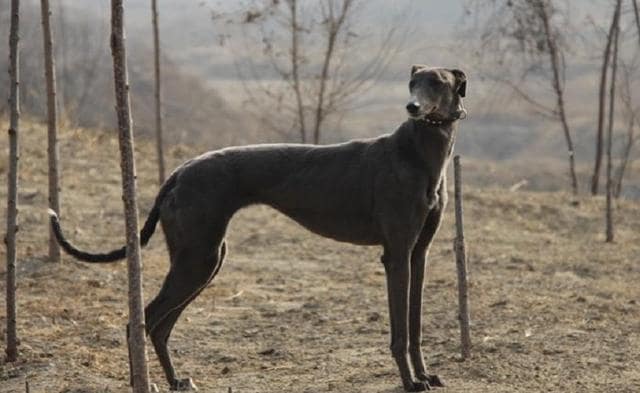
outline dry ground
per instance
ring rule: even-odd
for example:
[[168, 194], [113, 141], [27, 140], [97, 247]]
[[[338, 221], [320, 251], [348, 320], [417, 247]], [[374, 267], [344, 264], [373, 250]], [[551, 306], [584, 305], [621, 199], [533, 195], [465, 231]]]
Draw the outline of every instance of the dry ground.
[[[448, 215], [431, 251], [425, 297], [424, 346], [428, 365], [447, 382], [446, 392], [640, 392], [640, 204], [622, 200], [618, 206], [616, 244], [603, 243], [602, 199], [580, 198], [575, 205], [569, 195], [470, 189], [466, 193], [466, 230], [470, 255], [473, 358], [462, 363], [459, 359], [455, 269], [452, 251], [452, 214]], [[229, 233], [229, 256], [218, 278], [187, 310], [175, 328], [171, 344], [179, 374], [192, 376], [202, 392], [255, 392], [400, 392], [399, 377], [388, 351], [388, 323], [384, 277], [378, 249], [341, 244], [312, 235], [270, 208], [256, 207], [241, 212], [232, 223]], [[32, 392], [127, 392], [127, 366], [124, 330], [126, 315], [126, 264], [95, 266], [78, 263], [67, 257], [58, 266], [46, 263], [46, 219], [45, 127], [27, 123], [22, 128], [19, 254], [19, 310], [20, 360], [14, 364], [0, 363], [0, 392], [24, 392], [25, 381], [29, 381]], [[62, 221], [70, 237], [84, 248], [105, 250], [122, 244], [123, 235], [117, 141], [110, 135], [82, 130], [63, 131], [60, 150], [63, 168]], [[157, 233], [144, 253], [145, 299], [155, 295], [168, 266], [161, 233]], [[153, 146], [141, 141], [137, 149], [141, 216], [145, 217], [156, 191]], [[163, 391], [167, 390], [154, 354], [149, 351], [151, 377]], [[194, 149], [181, 147], [171, 150], [171, 161], [175, 164], [195, 153]], [[6, 174], [6, 142], [3, 138], [0, 172]], [[4, 294], [4, 265], [0, 269], [0, 288]], [[7, 319], [2, 307], [0, 321], [3, 330]]]

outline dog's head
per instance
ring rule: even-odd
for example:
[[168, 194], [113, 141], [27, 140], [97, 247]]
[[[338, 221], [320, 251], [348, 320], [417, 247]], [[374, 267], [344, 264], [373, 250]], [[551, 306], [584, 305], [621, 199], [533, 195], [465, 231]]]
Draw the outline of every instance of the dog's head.
[[409, 116], [414, 119], [423, 119], [427, 117], [431, 117], [441, 119], [456, 119], [463, 118], [466, 114], [463, 104], [462, 99], [466, 94], [466, 86], [467, 78], [463, 71], [456, 69], [432, 68], [422, 65], [413, 65], [411, 71], [411, 77], [409, 85], [409, 89], [411, 97], [406, 107]]

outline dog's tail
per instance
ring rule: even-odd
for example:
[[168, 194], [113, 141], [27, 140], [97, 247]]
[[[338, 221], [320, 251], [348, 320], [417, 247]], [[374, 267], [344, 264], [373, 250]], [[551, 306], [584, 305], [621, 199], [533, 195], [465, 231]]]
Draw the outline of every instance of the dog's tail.
[[[92, 263], [110, 263], [125, 258], [126, 254], [126, 245], [120, 248], [106, 253], [91, 253], [80, 250], [66, 239], [63, 234], [57, 213], [49, 208], [50, 221], [52, 229], [57, 241], [65, 252], [79, 260]], [[160, 205], [167, 193], [174, 187], [176, 175], [175, 172], [162, 186], [155, 200], [154, 204], [140, 233], [140, 240], [142, 248], [148, 243], [154, 232], [160, 216]]]

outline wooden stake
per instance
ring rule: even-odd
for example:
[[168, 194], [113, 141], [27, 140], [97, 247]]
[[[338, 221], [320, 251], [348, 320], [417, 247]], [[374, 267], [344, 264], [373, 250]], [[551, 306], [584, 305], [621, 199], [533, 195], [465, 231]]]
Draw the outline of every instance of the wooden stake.
[[164, 147], [163, 140], [162, 113], [162, 94], [161, 83], [160, 60], [159, 26], [157, 4], [157, 0], [152, 0], [152, 20], [153, 30], [154, 52], [154, 65], [155, 87], [155, 104], [156, 140], [156, 145], [158, 165], [159, 184], [163, 185], [165, 178]]
[[457, 275], [458, 279], [459, 317], [461, 337], [461, 354], [463, 359], [469, 358], [471, 345], [469, 322], [468, 290], [466, 257], [466, 250], [463, 227], [463, 208], [462, 195], [460, 158], [457, 154], [454, 158], [455, 211], [456, 231], [456, 236], [454, 240], [454, 249], [456, 257]]
[[111, 23], [112, 32], [111, 37], [111, 48], [113, 60], [116, 104], [119, 133], [119, 143], [121, 155], [121, 163], [123, 196], [126, 226], [126, 243], [129, 283], [129, 311], [128, 342], [130, 357], [131, 382], [134, 393], [148, 393], [150, 389], [145, 344], [145, 325], [143, 309], [141, 274], [140, 241], [138, 231], [138, 214], [136, 200], [136, 180], [132, 128], [126, 55], [123, 0], [111, 0], [111, 6], [112, 10]]
[[[48, 174], [49, 196], [48, 194], [49, 208], [60, 215], [59, 192], [58, 150], [57, 133], [57, 107], [55, 65], [53, 50], [53, 41], [50, 23], [50, 18], [51, 14], [49, 0], [41, 0], [41, 14], [43, 34], [45, 65], [45, 73], [47, 97], [48, 133]], [[54, 234], [52, 227], [49, 225], [49, 262], [60, 262], [60, 248]]]
[[16, 306], [16, 236], [18, 229], [17, 221], [18, 183], [18, 171], [19, 149], [18, 139], [19, 135], [19, 58], [19, 0], [11, 0], [11, 16], [9, 41], [10, 51], [9, 59], [10, 87], [9, 105], [10, 109], [10, 126], [8, 131], [9, 141], [9, 161], [7, 207], [7, 230], [5, 239], [6, 249], [7, 278], [6, 289], [7, 326], [6, 331], [6, 358], [8, 362], [16, 362], [18, 353], [17, 349]]

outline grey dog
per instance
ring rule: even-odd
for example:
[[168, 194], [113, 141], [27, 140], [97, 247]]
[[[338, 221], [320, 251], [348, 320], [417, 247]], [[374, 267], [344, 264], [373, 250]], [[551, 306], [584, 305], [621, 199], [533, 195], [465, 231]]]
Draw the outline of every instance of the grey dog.
[[[271, 206], [317, 234], [340, 241], [361, 245], [381, 245], [383, 249], [382, 261], [386, 273], [391, 331], [391, 353], [397, 364], [405, 391], [423, 391], [442, 384], [438, 376], [427, 373], [421, 348], [422, 297], [426, 254], [440, 224], [447, 198], [445, 172], [453, 149], [457, 121], [467, 115], [462, 102], [466, 89], [466, 76], [462, 71], [413, 65], [409, 87], [411, 98], [406, 107], [409, 117], [395, 132], [372, 139], [322, 146], [291, 144], [275, 144], [228, 148], [206, 153], [187, 162], [176, 169], [162, 186], [141, 232], [141, 245], [147, 245], [159, 219], [165, 234], [171, 265], [160, 292], [145, 309], [146, 327], [171, 390], [191, 390], [196, 388], [189, 378], [177, 379], [167, 346], [170, 333], [181, 313], [218, 273], [226, 253], [225, 234], [228, 223], [236, 211], [247, 206], [260, 203]], [[67, 253], [82, 261], [97, 263], [113, 262], [126, 256], [126, 247], [106, 253], [86, 253], [66, 241], [57, 217], [52, 211], [51, 223], [59, 243]]]

